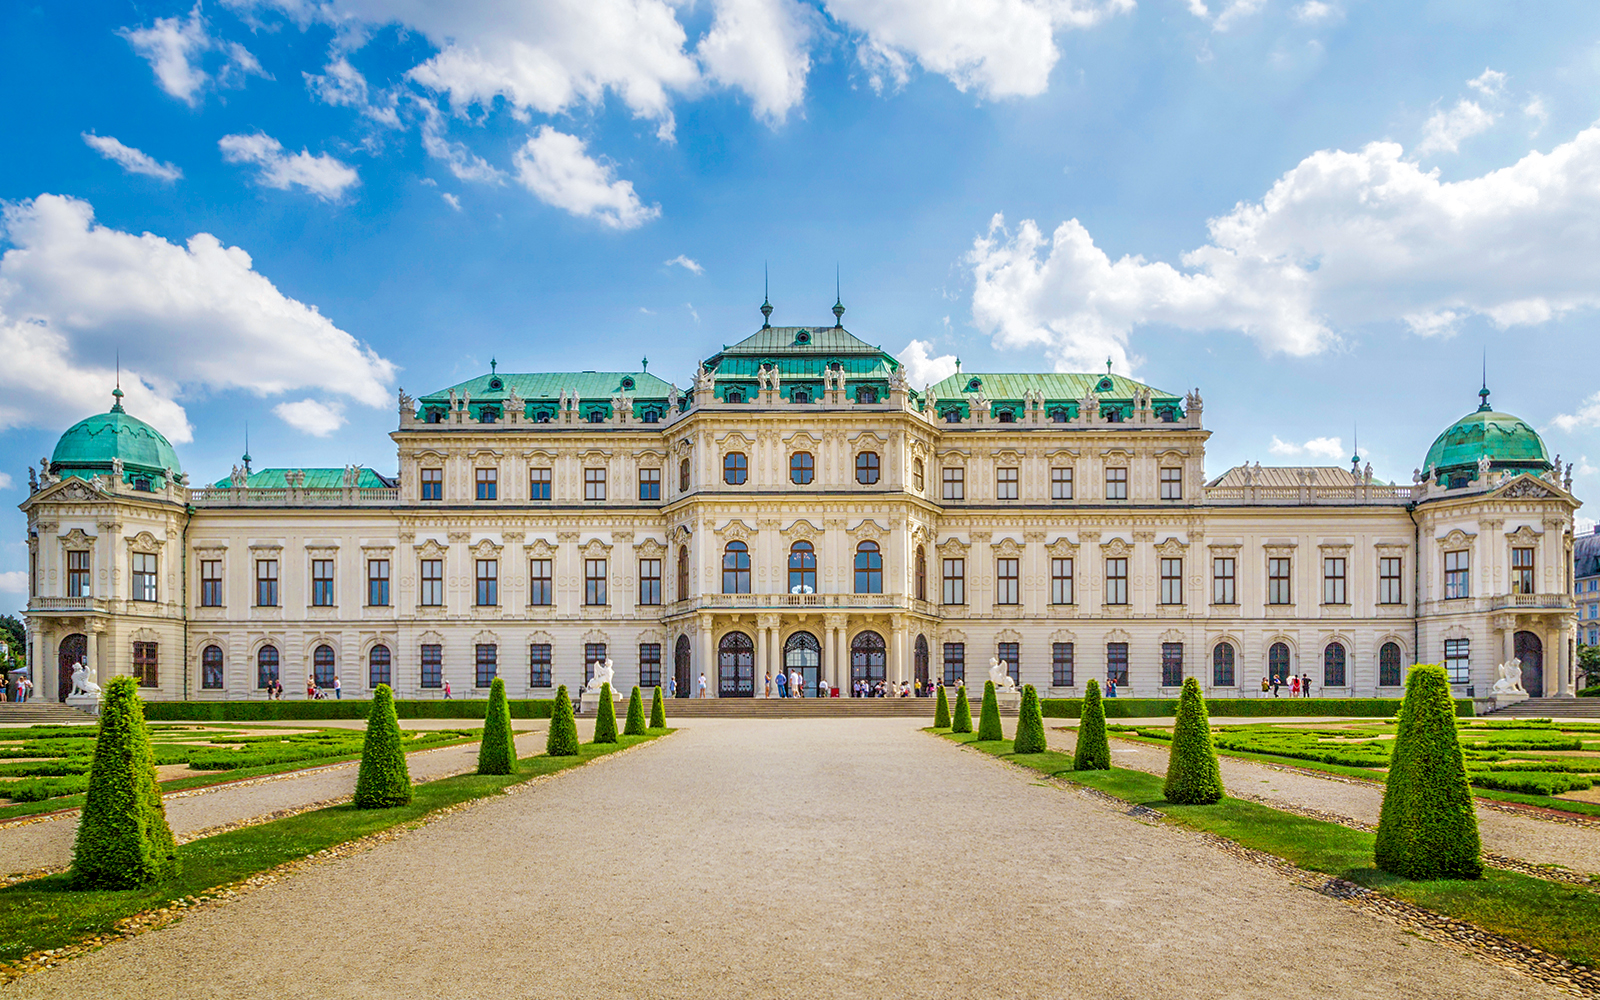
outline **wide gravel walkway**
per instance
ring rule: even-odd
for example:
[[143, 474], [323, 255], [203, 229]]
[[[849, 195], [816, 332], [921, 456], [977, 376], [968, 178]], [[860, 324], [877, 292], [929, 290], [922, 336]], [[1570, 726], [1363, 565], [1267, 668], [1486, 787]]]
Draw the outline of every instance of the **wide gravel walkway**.
[[121, 942], [10, 986], [16, 997], [263, 998], [460, 998], [1031, 997], [1555, 997], [1553, 989], [1383, 923], [1170, 828], [1141, 824], [1092, 799], [917, 731], [914, 719], [865, 720], [696, 720], [672, 737], [440, 820], [361, 855], [327, 863], [156, 932]]

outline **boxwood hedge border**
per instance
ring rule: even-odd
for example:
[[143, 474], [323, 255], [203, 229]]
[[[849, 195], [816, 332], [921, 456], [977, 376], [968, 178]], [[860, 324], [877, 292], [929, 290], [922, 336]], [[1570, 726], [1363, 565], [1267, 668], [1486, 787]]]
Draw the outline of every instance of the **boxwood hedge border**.
[[[1271, 717], [1275, 716], [1390, 717], [1397, 715], [1402, 703], [1402, 699], [1358, 699], [1293, 698], [1267, 699], [1215, 698], [1205, 700], [1209, 717]], [[1100, 700], [1107, 718], [1176, 717], [1179, 699], [1118, 698]], [[1081, 715], [1083, 699], [1040, 699], [1043, 717], [1077, 719]], [[1456, 699], [1455, 708], [1457, 717], [1471, 717], [1475, 714], [1471, 699]]]
[[[367, 718], [372, 700], [341, 699], [330, 701], [203, 701], [145, 703], [147, 721], [184, 722], [316, 721]], [[421, 700], [396, 699], [393, 703], [398, 719], [485, 719], [489, 700], [482, 699]], [[507, 700], [512, 719], [549, 719], [555, 703], [553, 699]]]

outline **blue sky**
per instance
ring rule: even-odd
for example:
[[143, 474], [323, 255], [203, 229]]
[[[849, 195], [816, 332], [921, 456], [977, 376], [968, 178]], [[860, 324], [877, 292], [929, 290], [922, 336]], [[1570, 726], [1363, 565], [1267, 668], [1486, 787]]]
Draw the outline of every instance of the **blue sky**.
[[[621, 0], [513, 3], [508, 0], [221, 0], [203, 4], [0, 4], [0, 77], [4, 82], [0, 244], [0, 500], [23, 500], [28, 470], [71, 422], [106, 406], [119, 350], [128, 409], [170, 433], [193, 479], [219, 479], [241, 452], [246, 422], [257, 466], [366, 465], [393, 472], [394, 389], [426, 392], [485, 370], [633, 369], [648, 354], [651, 371], [685, 385], [696, 361], [757, 328], [765, 263], [779, 324], [826, 323], [839, 267], [849, 328], [938, 378], [958, 356], [967, 370], [1085, 370], [1105, 361], [1167, 390], [1204, 392], [1212, 475], [1238, 462], [1343, 464], [1355, 426], [1379, 476], [1407, 482], [1435, 433], [1473, 406], [1485, 348], [1496, 406], [1527, 418], [1574, 467], [1580, 497], [1600, 489], [1600, 396], [1587, 355], [1600, 292], [1600, 27], [1594, 3], [1376, 3], [1353, 0]], [[0, 607], [22, 604], [23, 518], [0, 514]]]

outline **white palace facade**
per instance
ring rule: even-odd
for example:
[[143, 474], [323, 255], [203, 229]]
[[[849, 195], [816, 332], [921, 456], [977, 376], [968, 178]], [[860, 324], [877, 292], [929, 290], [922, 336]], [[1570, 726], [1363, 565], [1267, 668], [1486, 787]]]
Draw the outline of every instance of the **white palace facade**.
[[611, 658], [620, 686], [663, 684], [686, 697], [704, 674], [711, 697], [763, 697], [765, 675], [788, 667], [848, 697], [853, 680], [983, 680], [993, 656], [1046, 697], [1080, 697], [1089, 678], [1117, 678], [1124, 696], [1174, 696], [1186, 675], [1198, 677], [1211, 697], [1260, 697], [1263, 676], [1309, 675], [1316, 696], [1399, 696], [1408, 664], [1445, 663], [1458, 696], [1486, 696], [1501, 662], [1518, 655], [1534, 695], [1573, 693], [1573, 499], [1569, 480], [1526, 423], [1483, 404], [1441, 433], [1412, 484], [1383, 485], [1360, 467], [1236, 468], [1208, 477], [1200, 393], [1169, 394], [1116, 374], [957, 374], [919, 392], [909, 386], [899, 360], [835, 325], [763, 328], [705, 360], [685, 391], [647, 373], [490, 373], [417, 399], [400, 392], [395, 476], [360, 469], [239, 469], [211, 485], [191, 485], [166, 439], [117, 404], [66, 431], [25, 502], [30, 555], [29, 652], [40, 694], [59, 698], [76, 661], [98, 676], [136, 674], [152, 699], [260, 699], [270, 677], [301, 698], [308, 676], [358, 698], [382, 681], [404, 698], [479, 697], [498, 674], [514, 697], [542, 698], [583, 681], [595, 662]]

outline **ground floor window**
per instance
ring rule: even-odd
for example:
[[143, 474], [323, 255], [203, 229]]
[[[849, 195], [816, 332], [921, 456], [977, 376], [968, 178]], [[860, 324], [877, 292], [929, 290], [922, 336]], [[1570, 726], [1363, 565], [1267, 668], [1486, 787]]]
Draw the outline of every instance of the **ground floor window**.
[[1074, 683], [1074, 652], [1075, 648], [1073, 643], [1052, 643], [1052, 685], [1056, 687], [1071, 687]]
[[607, 660], [607, 646], [603, 643], [585, 643], [585, 684], [593, 678], [595, 669]]
[[1290, 666], [1290, 651], [1288, 645], [1282, 642], [1275, 642], [1269, 649], [1269, 677], [1273, 683], [1287, 683]]
[[1467, 684], [1470, 679], [1470, 639], [1452, 639], [1445, 641], [1445, 666], [1450, 684]]
[[1020, 643], [1014, 642], [999, 642], [997, 646], [997, 658], [1006, 664], [1008, 674], [1014, 682], [1020, 685]]
[[965, 672], [965, 650], [964, 643], [944, 643], [943, 674], [943, 686], [954, 686], [963, 681]]
[[1180, 687], [1183, 683], [1183, 644], [1179, 642], [1163, 642], [1162, 647], [1162, 687]]
[[642, 643], [639, 647], [639, 683], [642, 688], [648, 688], [659, 687], [661, 683], [661, 643]]
[[1324, 675], [1323, 686], [1328, 687], [1343, 687], [1346, 683], [1346, 649], [1341, 643], [1334, 642], [1325, 647], [1324, 660]]
[[159, 683], [158, 677], [159, 659], [157, 642], [134, 642], [133, 647], [133, 672], [140, 687], [156, 687]]
[[270, 683], [279, 679], [279, 669], [280, 659], [278, 649], [272, 645], [263, 645], [258, 651], [257, 655], [258, 677], [258, 688], [265, 689]]
[[336, 661], [334, 652], [329, 645], [319, 645], [314, 652], [313, 661], [313, 678], [317, 687], [331, 687], [335, 678]]
[[442, 684], [442, 646], [438, 644], [423, 644], [420, 648], [420, 660], [421, 670], [420, 687], [425, 688], [440, 688]]
[[1128, 684], [1128, 666], [1129, 644], [1124, 642], [1107, 643], [1106, 652], [1106, 675], [1108, 681], [1114, 681], [1119, 685], [1124, 686]]
[[224, 685], [224, 658], [221, 648], [215, 645], [208, 645], [203, 649], [201, 658], [202, 674], [202, 688], [217, 690], [222, 689]]
[[497, 644], [477, 644], [475, 648], [475, 686], [479, 688], [486, 688], [491, 686], [497, 673]]
[[530, 686], [536, 688], [549, 688], [553, 686], [552, 677], [552, 648], [550, 644], [535, 643], [530, 645]]
[[377, 644], [369, 652], [369, 688], [376, 688], [379, 684], [392, 685], [392, 658], [390, 649], [386, 645]]
[[1213, 687], [1231, 687], [1236, 686], [1235, 652], [1231, 643], [1223, 642], [1216, 645], [1213, 652]]
[[1401, 674], [1401, 653], [1399, 645], [1394, 642], [1385, 642], [1380, 650], [1378, 669], [1378, 686], [1385, 686], [1396, 687], [1402, 683]]

